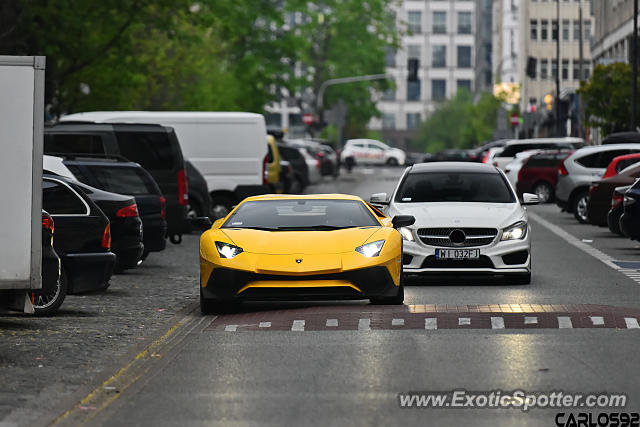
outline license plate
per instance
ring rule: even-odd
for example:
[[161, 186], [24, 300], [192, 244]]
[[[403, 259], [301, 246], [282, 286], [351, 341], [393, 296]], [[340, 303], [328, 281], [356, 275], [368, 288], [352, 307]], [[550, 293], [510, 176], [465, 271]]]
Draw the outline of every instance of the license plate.
[[474, 259], [478, 259], [480, 255], [480, 249], [436, 249], [435, 255], [437, 259], [450, 259], [459, 260]]

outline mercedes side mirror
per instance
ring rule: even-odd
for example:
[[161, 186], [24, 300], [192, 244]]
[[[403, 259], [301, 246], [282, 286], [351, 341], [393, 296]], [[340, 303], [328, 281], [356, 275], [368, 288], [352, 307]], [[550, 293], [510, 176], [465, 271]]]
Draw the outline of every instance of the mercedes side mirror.
[[399, 216], [394, 216], [392, 220], [392, 224], [395, 229], [397, 229], [401, 227], [407, 227], [413, 225], [415, 222], [415, 217], [410, 215], [397, 215]]
[[387, 193], [377, 193], [370, 196], [370, 203], [372, 204], [385, 205], [389, 205], [389, 202]]
[[539, 204], [539, 199], [537, 195], [529, 193], [524, 193], [522, 197], [522, 205], [535, 205]]

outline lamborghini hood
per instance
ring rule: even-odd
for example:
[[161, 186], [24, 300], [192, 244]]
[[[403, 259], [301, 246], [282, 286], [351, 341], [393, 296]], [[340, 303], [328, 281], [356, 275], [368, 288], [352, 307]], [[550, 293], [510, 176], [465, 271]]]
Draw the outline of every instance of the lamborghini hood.
[[232, 243], [242, 248], [245, 252], [261, 254], [325, 254], [351, 252], [357, 247], [367, 242], [372, 235], [379, 231], [381, 227], [364, 227], [325, 231], [267, 231], [247, 229], [220, 229], [230, 239]]

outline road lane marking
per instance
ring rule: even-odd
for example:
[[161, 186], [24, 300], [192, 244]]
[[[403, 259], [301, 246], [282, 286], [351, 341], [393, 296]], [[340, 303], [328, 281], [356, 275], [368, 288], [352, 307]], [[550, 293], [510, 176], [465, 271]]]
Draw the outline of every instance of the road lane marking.
[[392, 320], [392, 326], [404, 326], [405, 322], [405, 320], [401, 318], [395, 318], [393, 319]]
[[471, 323], [471, 319], [466, 317], [461, 317], [459, 318], [458, 319], [458, 325], [461, 326], [466, 325], [470, 325]]
[[590, 318], [594, 326], [597, 326], [604, 325], [604, 318], [600, 316], [590, 316]]
[[361, 318], [363, 319], [359, 319], [358, 326], [358, 330], [368, 331], [371, 330], [370, 323], [371, 322], [370, 319], [369, 319]]
[[430, 330], [436, 330], [437, 328], [437, 318], [425, 318], [425, 329]]
[[326, 327], [337, 327], [338, 325], [338, 320], [336, 319], [327, 319], [326, 322]]
[[294, 320], [292, 324], [291, 331], [304, 331], [305, 329], [305, 320]]
[[640, 328], [640, 326], [637, 319], [635, 318], [625, 318], [625, 323], [627, 328], [629, 329], [633, 329]]
[[572, 321], [571, 323], [571, 318], [566, 316], [559, 316], [557, 317], [559, 328], [573, 328]]
[[259, 325], [260, 328], [267, 328], [271, 327], [271, 322], [260, 322]]
[[231, 325], [226, 325], [224, 330], [228, 332], [234, 332], [238, 329], [237, 328], [238, 325], [233, 324]]
[[538, 318], [534, 316], [526, 316], [524, 319], [524, 323], [525, 325], [530, 324], [538, 324]]
[[491, 317], [491, 325], [492, 329], [505, 329], [504, 320], [502, 317]]

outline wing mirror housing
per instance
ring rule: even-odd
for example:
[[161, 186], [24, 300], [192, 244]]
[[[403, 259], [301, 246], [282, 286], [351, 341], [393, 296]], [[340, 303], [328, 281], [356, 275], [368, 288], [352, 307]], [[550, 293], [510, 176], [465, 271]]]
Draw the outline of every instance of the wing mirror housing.
[[522, 205], [535, 205], [539, 204], [539, 199], [537, 195], [529, 193], [524, 193], [522, 197]]
[[390, 202], [389, 202], [387, 193], [378, 193], [371, 195], [370, 202], [371, 204], [384, 205], [389, 205]]
[[393, 228], [397, 229], [401, 227], [407, 227], [413, 225], [415, 222], [415, 217], [410, 215], [398, 215], [393, 217], [392, 222]]

